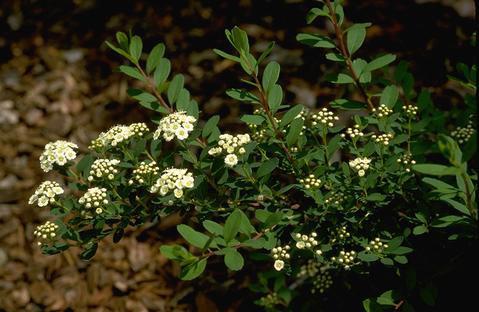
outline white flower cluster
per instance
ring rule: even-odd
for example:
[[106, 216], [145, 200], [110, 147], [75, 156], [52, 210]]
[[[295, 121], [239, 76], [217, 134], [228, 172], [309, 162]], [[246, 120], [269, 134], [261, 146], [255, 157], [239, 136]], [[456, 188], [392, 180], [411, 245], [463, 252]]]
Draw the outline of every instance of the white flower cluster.
[[364, 134], [360, 129], [359, 131], [360, 126], [356, 124], [353, 128], [347, 128], [346, 133], [347, 134], [341, 134], [341, 137], [344, 138], [347, 136], [345, 135], [349, 135], [350, 138], [353, 139], [357, 137], [363, 137], [364, 135]]
[[312, 122], [312, 126], [316, 127], [317, 126], [323, 126], [332, 127], [334, 126], [334, 122], [339, 120], [339, 117], [334, 115], [334, 113], [326, 108], [323, 108], [322, 110], [318, 112], [311, 115]]
[[314, 174], [310, 174], [307, 178], [303, 179], [299, 179], [299, 182], [304, 185], [304, 186], [306, 189], [315, 188], [319, 188], [321, 183], [321, 181], [320, 179], [315, 177]]
[[120, 160], [114, 159], [96, 159], [93, 163], [90, 170], [88, 178], [87, 177], [88, 181], [92, 181], [95, 179], [100, 179], [105, 177], [109, 180], [113, 180], [118, 171], [118, 170], [114, 167], [120, 163]]
[[370, 162], [371, 164], [371, 159], [364, 157], [359, 157], [355, 159], [350, 161], [349, 162], [349, 166], [353, 169], [357, 171], [359, 176], [361, 177], [365, 175], [367, 169], [368, 171], [369, 167]]
[[462, 144], [466, 142], [471, 138], [475, 131], [472, 121], [469, 121], [468, 125], [465, 127], [458, 127], [453, 131], [451, 132], [451, 136], [458, 141], [459, 144]]
[[281, 303], [282, 303], [282, 301], [277, 294], [278, 293], [272, 292], [274, 293], [270, 293], [260, 298], [257, 303], [259, 305], [269, 309], [272, 309], [277, 305]]
[[375, 238], [374, 240], [370, 241], [369, 245], [365, 248], [367, 251], [371, 251], [379, 253], [382, 253], [384, 250], [385, 249], [389, 247], [388, 244], [383, 243], [380, 238]]
[[50, 221], [46, 221], [44, 224], [37, 226], [33, 233], [40, 241], [36, 244], [41, 245], [45, 243], [49, 240], [53, 240], [56, 236], [56, 231], [59, 227], [58, 225]]
[[343, 202], [344, 198], [344, 194], [342, 192], [338, 191], [336, 192], [332, 192], [329, 194], [325, 200], [325, 203], [328, 204], [335, 205], [339, 205]]
[[124, 125], [118, 125], [114, 126], [107, 131], [100, 133], [97, 139], [93, 140], [90, 144], [89, 149], [99, 149], [111, 146], [111, 147], [115, 147], [126, 141], [132, 137], [137, 136], [141, 137], [146, 134], [149, 130], [145, 123], [135, 123], [128, 126]]
[[133, 123], [128, 126], [130, 131], [136, 136], [141, 137], [146, 134], [149, 130], [148, 126], [144, 123]]
[[343, 240], [343, 241], [349, 238], [351, 235], [348, 231], [346, 226], [341, 226], [343, 227], [338, 228], [336, 232], [335, 238], [332, 239], [332, 241], [333, 243], [337, 241], [338, 240]]
[[160, 120], [159, 126], [153, 135], [154, 139], [158, 139], [161, 135], [166, 141], [171, 141], [175, 136], [178, 140], [182, 141], [188, 138], [190, 132], [192, 132], [194, 128], [194, 124], [197, 120], [192, 116], [187, 115], [183, 110], [178, 112], [172, 113]]
[[408, 116], [413, 117], [417, 115], [418, 111], [418, 107], [414, 105], [406, 105], [402, 106], [402, 108], [406, 113]]
[[39, 159], [41, 168], [43, 171], [48, 172], [53, 169], [53, 165], [56, 164], [59, 166], [64, 166], [67, 162], [76, 158], [76, 154], [75, 149], [79, 149], [77, 145], [67, 141], [60, 140], [46, 144], [44, 150]]
[[[315, 239], [317, 236], [316, 232], [312, 232], [309, 236], [304, 234], [296, 233], [295, 235], [295, 239], [297, 240], [296, 244], [296, 248], [300, 249], [311, 248], [312, 248], [318, 245], [320, 243]], [[322, 250], [318, 249], [314, 252], [318, 255], [322, 255]]]
[[290, 147], [290, 151], [293, 153], [297, 153], [299, 150], [299, 148], [297, 147], [292, 146], [294, 147]]
[[389, 133], [383, 133], [385, 134], [376, 135], [372, 135], [372, 137], [375, 141], [376, 143], [380, 143], [386, 146], [389, 145], [390, 140], [393, 138], [393, 134]]
[[218, 146], [212, 148], [208, 151], [209, 155], [214, 155], [226, 154], [224, 161], [226, 165], [231, 167], [235, 166], [238, 162], [238, 155], [243, 155], [246, 151], [243, 146], [251, 141], [249, 134], [239, 134], [235, 136], [228, 134], [220, 134], [219, 139]]
[[46, 206], [50, 203], [54, 203], [56, 195], [64, 194], [64, 191], [57, 182], [51, 181], [43, 181], [39, 186], [34, 193], [29, 199], [28, 203], [33, 204], [37, 201], [38, 206], [42, 207]]
[[373, 108], [372, 111], [373, 113], [377, 113], [377, 116], [381, 118], [382, 117], [386, 117], [394, 112], [393, 111], [393, 110], [387, 107], [386, 105], [382, 104], [377, 108]]
[[133, 170], [133, 174], [132, 178], [128, 181], [129, 185], [133, 185], [135, 182], [141, 184], [147, 183], [147, 184], [152, 181], [150, 180], [155, 177], [159, 174], [159, 168], [155, 162], [150, 162], [142, 161], [138, 166], [138, 167]]
[[356, 252], [354, 251], [345, 252], [347, 251], [341, 251], [337, 257], [332, 257], [331, 260], [338, 263], [343, 266], [346, 270], [349, 270], [352, 264], [353, 265], [354, 264], [354, 260], [356, 256]]
[[107, 204], [108, 204], [107, 193], [107, 192], [106, 188], [102, 188], [94, 187], [93, 188], [89, 188], [83, 196], [79, 199], [79, 203], [85, 206], [85, 208], [89, 209], [93, 208], [94, 209], [96, 214], [100, 214], [104, 211], [102, 207]]
[[401, 157], [397, 159], [397, 162], [406, 166], [405, 172], [410, 172], [410, 168], [409, 167], [416, 164], [416, 162], [413, 158], [412, 160], [412, 155], [408, 153], [406, 153]]
[[312, 277], [316, 276], [319, 272], [320, 270], [320, 266], [318, 262], [313, 260], [314, 259], [309, 259], [307, 263], [301, 266], [299, 271], [297, 275], [298, 278], [305, 277]]
[[279, 246], [272, 249], [272, 253], [274, 260], [275, 258], [274, 266], [275, 270], [280, 271], [283, 269], [285, 264], [284, 261], [290, 258], [290, 254], [289, 253], [290, 247], [289, 245], [285, 245], [284, 247]]
[[155, 193], [159, 192], [162, 197], [173, 191], [174, 196], [177, 198], [181, 198], [184, 193], [183, 189], [189, 189], [194, 187], [194, 179], [191, 173], [186, 170], [188, 169], [169, 168], [171, 169], [165, 169], [150, 190], [151, 193]]
[[333, 283], [331, 274], [327, 271], [325, 271], [317, 275], [315, 279], [313, 279], [313, 289], [312, 287], [311, 291], [313, 294], [317, 291], [319, 291], [319, 293], [323, 293], [332, 286]]

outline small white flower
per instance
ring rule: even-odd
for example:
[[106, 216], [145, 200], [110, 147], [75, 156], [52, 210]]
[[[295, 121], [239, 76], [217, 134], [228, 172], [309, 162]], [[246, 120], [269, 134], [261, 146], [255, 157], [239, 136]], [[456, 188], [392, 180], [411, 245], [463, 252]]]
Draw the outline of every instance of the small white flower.
[[174, 192], [174, 196], [177, 198], [181, 198], [183, 195], [183, 190], [181, 189], [175, 189]]
[[305, 244], [303, 241], [300, 241], [296, 243], [296, 247], [299, 249], [301, 249], [305, 248], [306, 245]]
[[280, 260], [277, 260], [274, 262], [274, 266], [275, 270], [280, 271], [284, 268], [284, 261]]
[[225, 164], [231, 167], [235, 166], [238, 162], [238, 157], [234, 154], [228, 154], [225, 158], [224, 163], [225, 161]]
[[179, 127], [181, 128], [178, 128], [175, 132], [176, 137], [181, 141], [187, 138], [188, 136], [188, 132], [185, 128]]

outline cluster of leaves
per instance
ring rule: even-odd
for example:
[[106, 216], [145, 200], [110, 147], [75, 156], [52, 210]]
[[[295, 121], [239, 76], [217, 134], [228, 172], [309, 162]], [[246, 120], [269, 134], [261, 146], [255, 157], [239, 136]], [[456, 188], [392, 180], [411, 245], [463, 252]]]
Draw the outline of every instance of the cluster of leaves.
[[[176, 227], [179, 233], [191, 247], [163, 245], [160, 252], [181, 265], [180, 279], [191, 280], [202, 274], [211, 258], [221, 257], [229, 270], [239, 271], [249, 262], [269, 260], [266, 269], [252, 289], [266, 295], [274, 294], [275, 302], [257, 301], [266, 307], [287, 306], [301, 294], [297, 289], [310, 288], [313, 278], [296, 278], [301, 266], [312, 260], [323, 270], [344, 274], [363, 274], [377, 264], [393, 269], [407, 267], [408, 257], [414, 250], [414, 236], [424, 235], [431, 230], [459, 226], [464, 230], [451, 235], [450, 240], [476, 238], [477, 207], [474, 181], [477, 177], [467, 165], [475, 152], [475, 143], [467, 144], [464, 149], [452, 138], [444, 134], [446, 119], [434, 106], [427, 91], [415, 92], [413, 78], [405, 63], [399, 63], [393, 72], [388, 66], [397, 58], [390, 53], [367, 60], [355, 56], [365, 40], [368, 23], [346, 25], [341, 2], [325, 0], [322, 7], [311, 9], [307, 17], [308, 24], [322, 16], [333, 25], [334, 35], [298, 33], [298, 41], [311, 47], [327, 49], [326, 59], [339, 65], [341, 71], [325, 78], [342, 89], [345, 96], [323, 104], [335, 116], [353, 115], [350, 121], [315, 122], [314, 113], [324, 110], [285, 103], [283, 91], [279, 83], [281, 65], [268, 59], [273, 43], [258, 57], [254, 57], [246, 32], [236, 27], [225, 32], [233, 52], [213, 50], [220, 56], [239, 64], [244, 71], [243, 86], [227, 90], [226, 94], [234, 99], [251, 104], [251, 113], [240, 117], [253, 138], [237, 166], [226, 166], [222, 158], [207, 153], [220, 140], [219, 115], [198, 123], [186, 140], [166, 142], [150, 133], [117, 146], [95, 151], [85, 156], [74, 167], [58, 169], [73, 181], [68, 185], [73, 194], [56, 202], [51, 209], [60, 227], [57, 242], [42, 247], [44, 252], [52, 254], [76, 245], [85, 248], [81, 258], [87, 259], [94, 255], [100, 240], [109, 234], [118, 242], [128, 225], [135, 226], [174, 213], [184, 215], [187, 222]], [[184, 85], [185, 80], [181, 73], [170, 77], [171, 65], [165, 54], [165, 44], [159, 43], [148, 53], [144, 53], [141, 37], [117, 33], [117, 45], [107, 43], [110, 48], [132, 63], [118, 67], [121, 72], [144, 83], [145, 89], [130, 89], [127, 93], [144, 107], [157, 113], [153, 123], [167, 115], [181, 110], [198, 119], [201, 110]], [[148, 186], [129, 182], [134, 168], [144, 161], [156, 163], [161, 170], [171, 167], [187, 168], [194, 174], [195, 186], [180, 199], [150, 193]], [[106, 187], [110, 200], [105, 213], [86, 218], [75, 194], [83, 192], [93, 186]], [[120, 171], [112, 180], [92, 182], [87, 180], [91, 165], [96, 158], [120, 159]], [[366, 311], [380, 310], [382, 306], [397, 305], [408, 296], [389, 289], [377, 298], [366, 299], [363, 304]], [[291, 246], [284, 271], [274, 272], [271, 249], [286, 245]], [[312, 233], [316, 234], [317, 248], [303, 248], [296, 244], [297, 235]], [[460, 65], [465, 85], [475, 86], [475, 67]], [[362, 175], [348, 163], [358, 158], [370, 160], [369, 166]], [[462, 120], [475, 114], [475, 98], [470, 96], [465, 99], [469, 111], [459, 113]], [[357, 256], [347, 267], [337, 258], [343, 251], [354, 251]], [[426, 163], [427, 159], [434, 159], [436, 154], [444, 155], [449, 164]], [[378, 251], [367, 247], [377, 237], [386, 247]], [[423, 291], [426, 303], [433, 302], [434, 287]], [[354, 137], [347, 136], [347, 128], [357, 129], [363, 135]], [[312, 177], [321, 181], [318, 187], [302, 182]], [[383, 134], [390, 135], [387, 145], [375, 138]], [[363, 100], [348, 99], [355, 89]], [[437, 147], [430, 143], [432, 132], [437, 140]], [[437, 209], [436, 200], [450, 207]], [[417, 115], [406, 112], [411, 106], [417, 109]], [[378, 114], [380, 106], [389, 112]], [[422, 182], [416, 178], [423, 175]]]

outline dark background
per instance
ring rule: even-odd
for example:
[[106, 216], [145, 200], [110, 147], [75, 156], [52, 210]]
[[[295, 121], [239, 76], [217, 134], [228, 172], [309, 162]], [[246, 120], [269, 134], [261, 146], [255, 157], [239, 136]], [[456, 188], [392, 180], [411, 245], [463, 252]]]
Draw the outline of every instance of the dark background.
[[[229, 51], [223, 30], [238, 25], [245, 29], [252, 38], [254, 51], [262, 51], [269, 40], [278, 43], [271, 56], [282, 65], [281, 82], [287, 92], [287, 101], [314, 107], [327, 106], [327, 100], [335, 97], [338, 90], [324, 82], [323, 76], [331, 67], [319, 50], [302, 46], [294, 40], [297, 32], [317, 29], [323, 31], [326, 26], [320, 20], [312, 26], [306, 26], [305, 13], [316, 3], [312, 1], [266, 1], [262, 0], [216, 1], [93, 1], [0, 1], [0, 310], [10, 311], [77, 310], [183, 311], [196, 309], [200, 311], [236, 310], [251, 303], [251, 298], [243, 297], [249, 278], [245, 276], [239, 290], [232, 289], [223, 275], [217, 284], [208, 278], [203, 284], [179, 282], [175, 276], [179, 270], [159, 254], [158, 246], [178, 238], [173, 226], [180, 220], [173, 218], [165, 220], [159, 225], [148, 225], [130, 233], [119, 244], [103, 243], [94, 259], [87, 263], [76, 260], [77, 250], [71, 250], [61, 255], [47, 257], [40, 254], [32, 238], [33, 227], [48, 219], [48, 211], [26, 205], [26, 201], [38, 183], [56, 176], [40, 172], [38, 158], [44, 145], [50, 141], [65, 138], [76, 142], [84, 149], [90, 140], [113, 124], [148, 120], [148, 113], [127, 97], [125, 89], [133, 83], [113, 70], [122, 62], [121, 58], [107, 49], [104, 40], [113, 41], [115, 31], [131, 31], [142, 36], [147, 50], [161, 40], [167, 45], [167, 56], [171, 58], [174, 72], [186, 74], [186, 84], [199, 103], [205, 117], [218, 113], [223, 117], [221, 127], [233, 130], [239, 126], [238, 115], [251, 109], [227, 98], [224, 93], [227, 88], [240, 86], [240, 69], [218, 58], [210, 49], [219, 48]], [[433, 93], [435, 104], [445, 109], [459, 104], [461, 90], [447, 81], [446, 74], [453, 72], [456, 62], [473, 63], [473, 52], [468, 42], [474, 28], [474, 6], [472, 0], [415, 1], [411, 0], [391, 1], [368, 0], [364, 1], [345, 1], [346, 18], [355, 22], [372, 22], [366, 42], [358, 55], [368, 59], [382, 52], [396, 53], [399, 59], [408, 61], [415, 77], [417, 89], [427, 88]]]

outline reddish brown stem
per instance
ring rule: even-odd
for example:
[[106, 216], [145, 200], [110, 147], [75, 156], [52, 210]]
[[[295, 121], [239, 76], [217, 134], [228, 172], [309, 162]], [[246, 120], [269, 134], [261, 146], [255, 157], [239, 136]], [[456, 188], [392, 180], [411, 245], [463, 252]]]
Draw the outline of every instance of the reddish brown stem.
[[347, 67], [353, 79], [355, 84], [359, 91], [371, 110], [375, 107], [374, 106], [371, 101], [364, 88], [360, 82], [357, 74], [353, 67], [350, 54], [346, 47], [344, 37], [337, 20], [335, 11], [332, 5], [330, 0], [324, 0], [328, 8], [329, 12], [331, 16], [331, 21], [334, 28], [335, 34], [339, 45], [340, 51], [345, 60]]

